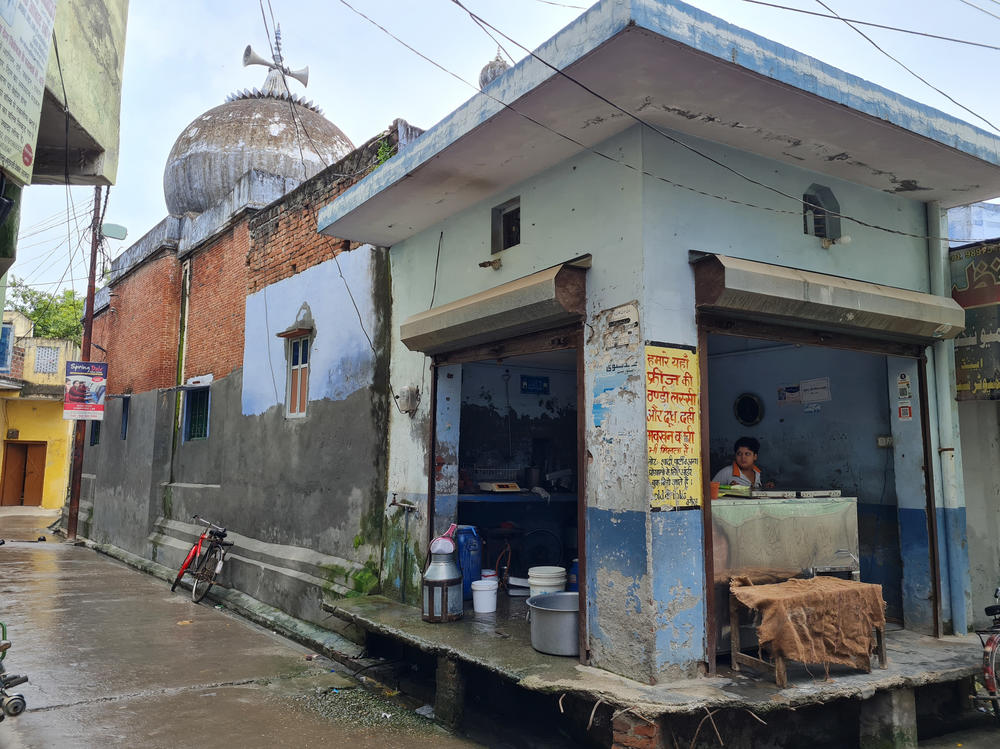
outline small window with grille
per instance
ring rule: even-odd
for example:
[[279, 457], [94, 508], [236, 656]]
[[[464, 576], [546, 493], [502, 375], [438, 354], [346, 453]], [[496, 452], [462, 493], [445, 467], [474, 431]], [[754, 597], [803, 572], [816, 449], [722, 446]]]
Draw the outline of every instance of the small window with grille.
[[37, 346], [35, 352], [35, 357], [34, 372], [38, 374], [54, 374], [58, 372], [59, 352], [59, 347], [41, 346]]
[[209, 421], [210, 391], [208, 387], [190, 389], [185, 392], [184, 425], [184, 441], [208, 439], [209, 434]]

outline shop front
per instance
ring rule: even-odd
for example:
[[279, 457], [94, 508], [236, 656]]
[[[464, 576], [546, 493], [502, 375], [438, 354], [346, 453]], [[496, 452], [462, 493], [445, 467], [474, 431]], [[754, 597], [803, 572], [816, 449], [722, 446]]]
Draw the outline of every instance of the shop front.
[[[888, 625], [937, 636], [940, 632], [942, 579], [938, 551], [939, 504], [935, 499], [926, 353], [930, 344], [960, 334], [964, 326], [963, 310], [947, 298], [723, 256], [693, 256], [701, 358], [706, 370], [703, 415], [706, 495], [718, 498], [704, 503], [707, 580], [711, 581], [711, 611], [707, 629], [710, 654], [730, 652], [729, 587], [735, 578], [759, 584], [825, 575], [881, 585]], [[749, 446], [753, 449], [753, 467], [744, 471], [739, 454]], [[743, 618], [742, 643], [754, 636], [748, 616]]]

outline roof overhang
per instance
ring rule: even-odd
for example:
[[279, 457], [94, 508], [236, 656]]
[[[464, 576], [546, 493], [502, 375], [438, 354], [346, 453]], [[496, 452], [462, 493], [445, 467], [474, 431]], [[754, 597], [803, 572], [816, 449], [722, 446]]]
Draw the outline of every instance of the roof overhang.
[[927, 345], [936, 341], [957, 337], [965, 328], [965, 310], [951, 298], [720, 255], [692, 253], [695, 272], [695, 302], [699, 312], [721, 313], [733, 317], [856, 335], [863, 337]]
[[585, 313], [585, 268], [560, 265], [432, 309], [410, 316], [400, 326], [400, 339], [410, 350], [433, 354], [465, 348], [487, 342], [498, 341], [565, 325], [582, 319]]
[[[640, 118], [679, 134], [694, 136], [866, 186], [952, 207], [1000, 196], [1000, 139], [966, 123], [673, 0], [602, 0], [537, 50], [537, 55]], [[580, 147], [501, 106], [496, 99], [591, 148], [636, 123], [531, 56], [516, 65], [393, 158], [320, 211], [318, 225], [323, 234], [383, 246], [392, 245], [579, 152]]]

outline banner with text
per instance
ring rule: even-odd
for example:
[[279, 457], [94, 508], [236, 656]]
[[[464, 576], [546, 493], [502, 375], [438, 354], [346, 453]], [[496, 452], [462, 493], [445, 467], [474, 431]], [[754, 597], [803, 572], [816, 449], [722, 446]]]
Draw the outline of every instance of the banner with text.
[[952, 289], [952, 296], [966, 311], [966, 329], [955, 341], [956, 377], [956, 395], [958, 400], [1000, 400], [1000, 242], [989, 241], [950, 250]]
[[649, 479], [652, 492], [651, 508], [659, 510], [701, 506], [703, 497], [700, 452], [700, 380], [697, 354], [689, 350], [656, 346], [645, 346], [648, 465]]
[[0, 0], [0, 167], [16, 182], [23, 186], [30, 182], [35, 158], [35, 151], [57, 0]]
[[108, 362], [79, 362], [67, 361], [66, 372], [63, 419], [68, 420], [103, 420], [108, 369]]

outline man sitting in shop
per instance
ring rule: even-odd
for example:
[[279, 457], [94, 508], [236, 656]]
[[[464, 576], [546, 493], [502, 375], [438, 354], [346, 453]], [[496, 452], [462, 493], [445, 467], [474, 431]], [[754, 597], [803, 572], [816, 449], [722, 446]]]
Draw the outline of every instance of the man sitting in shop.
[[722, 469], [715, 474], [712, 481], [717, 482], [721, 485], [738, 486], [746, 486], [752, 489], [773, 488], [774, 482], [762, 482], [761, 472], [756, 463], [760, 446], [759, 440], [745, 436], [740, 438], [735, 442], [734, 449], [735, 456], [732, 465]]

